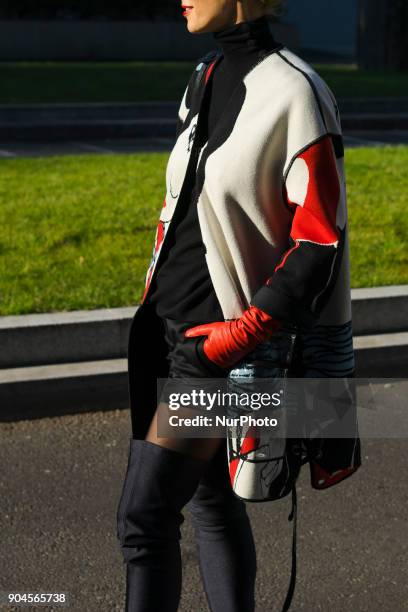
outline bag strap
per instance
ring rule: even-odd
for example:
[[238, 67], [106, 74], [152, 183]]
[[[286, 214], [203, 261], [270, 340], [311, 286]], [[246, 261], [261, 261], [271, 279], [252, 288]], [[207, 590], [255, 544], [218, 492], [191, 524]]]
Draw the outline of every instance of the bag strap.
[[220, 54], [220, 52], [216, 50], [212, 50], [206, 54], [198, 60], [198, 63], [195, 70], [194, 75], [195, 76], [191, 91], [191, 96], [193, 97], [198, 89], [201, 82], [202, 78], [210, 63], [217, 59]]
[[289, 610], [293, 597], [295, 589], [296, 579], [296, 549], [297, 527], [297, 504], [296, 483], [293, 484], [292, 491], [292, 508], [290, 513], [288, 517], [288, 521], [293, 521], [292, 548], [292, 560], [291, 575], [287, 594], [283, 605], [282, 612], [286, 612]]

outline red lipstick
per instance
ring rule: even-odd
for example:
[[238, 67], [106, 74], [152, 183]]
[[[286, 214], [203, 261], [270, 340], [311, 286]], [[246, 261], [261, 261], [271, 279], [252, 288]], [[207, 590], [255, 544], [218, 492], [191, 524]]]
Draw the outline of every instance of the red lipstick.
[[183, 10], [182, 14], [184, 15], [182, 16], [187, 16], [189, 14], [193, 7], [191, 6], [185, 5], [181, 5], [181, 7]]

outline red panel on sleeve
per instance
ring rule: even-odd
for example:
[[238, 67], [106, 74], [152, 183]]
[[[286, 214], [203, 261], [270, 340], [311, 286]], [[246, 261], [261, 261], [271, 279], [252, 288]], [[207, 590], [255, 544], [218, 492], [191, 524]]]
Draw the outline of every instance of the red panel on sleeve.
[[330, 135], [313, 145], [300, 155], [307, 165], [309, 173], [309, 178], [306, 197], [303, 206], [298, 206], [294, 216], [290, 235], [295, 240], [305, 240], [322, 244], [332, 244], [337, 242], [339, 238], [339, 233], [336, 226], [336, 214], [340, 196], [340, 186], [333, 147]]
[[276, 266], [274, 271], [276, 272], [276, 271], [284, 266], [287, 258], [289, 255], [291, 253], [298, 248], [299, 248], [300, 244], [299, 242], [296, 242], [296, 244], [286, 252], [279, 264]]

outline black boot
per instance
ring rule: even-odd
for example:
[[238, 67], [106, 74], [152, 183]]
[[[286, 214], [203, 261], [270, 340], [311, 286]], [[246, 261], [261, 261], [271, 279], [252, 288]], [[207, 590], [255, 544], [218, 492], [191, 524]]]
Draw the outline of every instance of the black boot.
[[192, 497], [208, 462], [158, 445], [147, 440], [131, 439], [128, 464], [125, 479], [117, 513], [117, 533], [126, 567], [126, 612], [177, 612], [181, 591], [181, 579], [180, 526], [185, 521], [181, 510]]

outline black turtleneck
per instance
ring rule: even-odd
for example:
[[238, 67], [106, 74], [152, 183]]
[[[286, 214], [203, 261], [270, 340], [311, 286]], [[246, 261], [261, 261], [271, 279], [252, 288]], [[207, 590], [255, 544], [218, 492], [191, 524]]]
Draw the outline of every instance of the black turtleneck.
[[208, 114], [208, 134], [211, 134], [221, 113], [226, 106], [235, 88], [239, 83], [262, 58], [265, 52], [271, 51], [278, 46], [270, 31], [267, 18], [263, 16], [255, 20], [243, 22], [217, 32], [213, 34], [216, 43], [220, 46], [223, 56], [216, 69], [209, 84], [211, 90]]
[[[150, 295], [149, 301], [155, 305], [159, 316], [194, 323], [202, 322], [223, 321], [224, 317], [213, 287], [205, 258], [205, 248], [202, 241], [197, 212], [197, 200], [194, 196], [194, 176], [193, 178], [189, 196], [184, 197], [182, 202], [178, 202], [179, 218], [176, 228], [172, 224], [169, 229], [170, 235], [166, 237], [167, 253], [156, 275]], [[245, 76], [261, 59], [265, 53], [276, 48], [277, 44], [269, 30], [267, 17], [261, 17], [255, 20], [243, 22], [214, 33], [214, 40], [220, 45], [223, 55], [216, 67], [209, 82], [208, 103], [200, 112], [204, 112], [206, 117], [204, 124], [201, 142], [205, 143], [213, 131], [222, 112], [228, 107], [228, 103], [235, 89]]]

